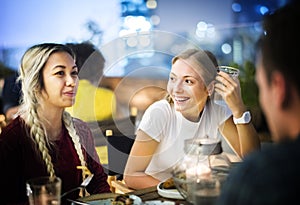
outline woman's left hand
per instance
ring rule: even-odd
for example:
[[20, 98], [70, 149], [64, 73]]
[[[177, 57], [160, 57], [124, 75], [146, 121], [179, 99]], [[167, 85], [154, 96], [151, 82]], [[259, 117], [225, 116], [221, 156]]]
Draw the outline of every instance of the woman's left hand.
[[215, 91], [221, 95], [228, 106], [231, 110], [233, 114], [233, 116], [240, 116], [245, 110], [245, 106], [242, 99], [241, 95], [241, 91], [240, 84], [238, 77], [233, 78], [228, 74], [224, 72], [221, 71], [217, 74], [215, 86]]

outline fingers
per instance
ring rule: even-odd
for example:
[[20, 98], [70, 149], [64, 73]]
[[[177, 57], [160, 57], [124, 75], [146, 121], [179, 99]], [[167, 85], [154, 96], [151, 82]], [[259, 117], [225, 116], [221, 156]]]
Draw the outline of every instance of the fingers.
[[240, 86], [238, 78], [235, 79], [231, 77], [231, 76], [224, 72], [219, 72], [216, 78], [215, 89], [219, 94], [223, 96], [224, 99], [229, 98], [229, 97], [235, 99], [240, 96]]
[[241, 90], [239, 80], [237, 77], [232, 78], [231, 76], [221, 71], [217, 74], [215, 86], [215, 91], [221, 95], [224, 100], [231, 110], [232, 112], [236, 112], [236, 110], [241, 110], [241, 109], [244, 105], [241, 95]]
[[218, 81], [224, 84], [225, 85], [229, 83], [230, 84], [235, 86], [239, 81], [238, 77], [233, 77], [226, 73], [222, 71], [218, 72], [216, 79]]

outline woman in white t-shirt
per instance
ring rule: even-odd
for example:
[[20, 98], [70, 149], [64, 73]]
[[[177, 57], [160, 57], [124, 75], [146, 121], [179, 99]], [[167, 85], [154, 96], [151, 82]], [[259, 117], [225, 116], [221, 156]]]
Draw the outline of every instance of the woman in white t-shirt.
[[[167, 87], [168, 95], [165, 99], [153, 103], [145, 112], [136, 132], [137, 136], [126, 165], [124, 179], [128, 187], [139, 189], [157, 185], [158, 183], [171, 177], [172, 167], [184, 156], [184, 140], [192, 138], [198, 138], [207, 136], [211, 138], [221, 138], [220, 132], [231, 148], [239, 157], [243, 157], [251, 151], [260, 147], [259, 138], [252, 124], [245, 106], [241, 97], [239, 81], [232, 78], [227, 74], [223, 72], [218, 73], [216, 68], [204, 51], [196, 49], [188, 49], [172, 59], [172, 66]], [[213, 100], [214, 90], [222, 96], [227, 105], [216, 104]]]

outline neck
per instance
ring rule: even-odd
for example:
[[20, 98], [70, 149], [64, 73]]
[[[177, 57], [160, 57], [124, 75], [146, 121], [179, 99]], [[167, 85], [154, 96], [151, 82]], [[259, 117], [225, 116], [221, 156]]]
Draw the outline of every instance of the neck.
[[197, 110], [193, 110], [191, 109], [190, 111], [186, 112], [181, 112], [184, 117], [188, 120], [194, 122], [199, 122], [200, 119], [202, 115], [204, 108], [201, 108], [203, 109], [199, 111]]
[[195, 108], [195, 109], [190, 111], [190, 114], [188, 118], [187, 119], [193, 122], [199, 122], [200, 119], [202, 115], [204, 108], [206, 104], [206, 101], [201, 101]]
[[62, 130], [62, 113], [58, 114], [58, 113], [41, 111], [39, 112], [38, 110], [38, 114], [40, 118], [40, 119], [44, 126], [45, 127], [48, 138], [50, 141], [59, 140], [60, 134]]

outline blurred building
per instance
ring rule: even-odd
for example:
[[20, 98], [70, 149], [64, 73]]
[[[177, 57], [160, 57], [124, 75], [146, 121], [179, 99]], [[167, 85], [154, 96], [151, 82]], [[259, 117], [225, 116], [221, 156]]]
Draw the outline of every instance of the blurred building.
[[[6, 0], [0, 2], [0, 25], [1, 29], [0, 40], [0, 61], [17, 70], [20, 58], [26, 48], [33, 44], [46, 41], [68, 42], [90, 40], [102, 49], [108, 60], [107, 75], [120, 76], [130, 74], [140, 76], [144, 74], [136, 70], [147, 70], [147, 66], [151, 68], [151, 72], [145, 75], [149, 76], [158, 77], [161, 72], [153, 72], [152, 68], [169, 69], [172, 56], [189, 44], [194, 44], [201, 48], [211, 50], [218, 58], [221, 64], [228, 64], [233, 63], [242, 64], [246, 61], [251, 61], [254, 57], [253, 45], [262, 31], [260, 24], [261, 16], [286, 4], [289, 0], [166, 0], [92, 0], [84, 1], [76, 0], [72, 1], [72, 12], [68, 4], [61, 4], [59, 0], [41, 3], [37, 0], [28, 2], [20, 0], [10, 1]], [[148, 32], [154, 32], [150, 36]]]
[[[242, 66], [245, 62], [254, 60], [255, 55], [254, 46], [257, 39], [262, 32], [260, 21], [265, 13], [271, 12], [287, 3], [289, 0], [254, 0], [250, 1], [240, 0], [213, 0], [209, 1], [203, 0], [174, 0], [170, 1], [164, 0], [121, 0], [121, 25], [119, 35], [122, 40], [118, 42], [118, 46], [114, 49], [110, 46], [110, 52], [106, 55], [114, 61], [119, 58], [118, 65], [107, 67], [107, 75], [127, 75], [133, 72], [139, 69], [149, 67], [150, 73], [144, 73], [149, 77], [153, 70], [153, 67], [170, 68], [170, 60], [173, 56], [186, 47], [186, 44], [193, 44], [203, 49], [211, 50], [217, 57], [221, 64], [237, 64]], [[156, 31], [155, 34], [147, 34], [152, 31]]]

